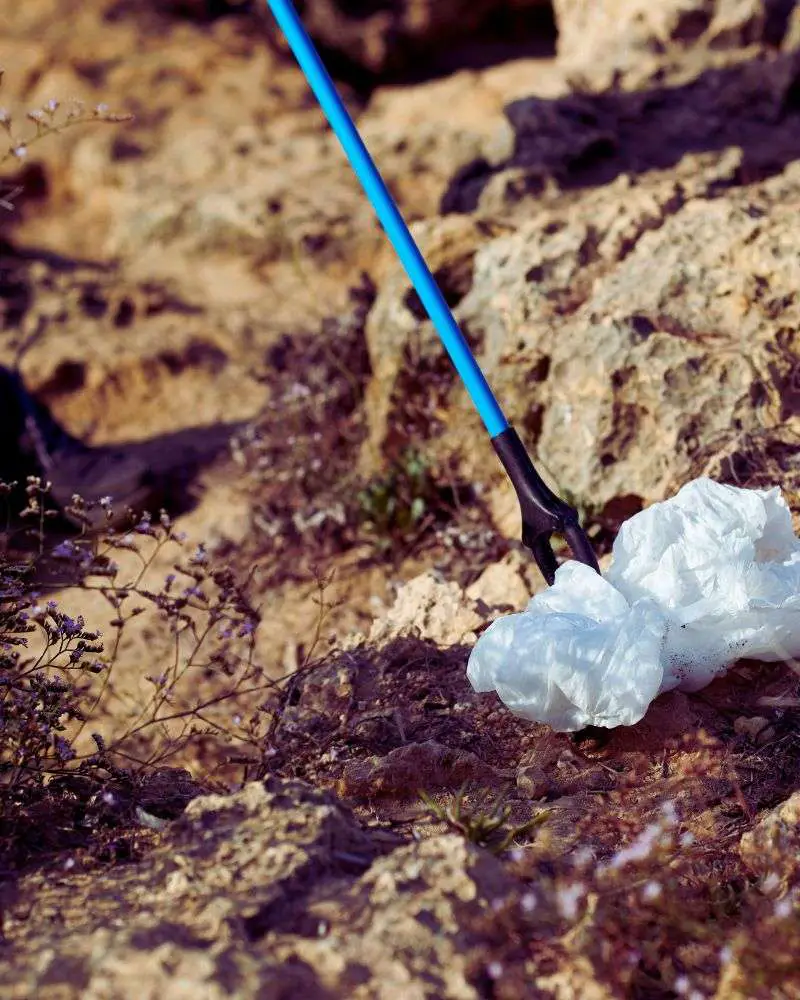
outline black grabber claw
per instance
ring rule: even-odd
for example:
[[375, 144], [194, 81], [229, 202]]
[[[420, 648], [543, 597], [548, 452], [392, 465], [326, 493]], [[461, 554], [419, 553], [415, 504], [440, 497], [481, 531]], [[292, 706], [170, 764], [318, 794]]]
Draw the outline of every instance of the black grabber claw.
[[580, 525], [577, 511], [551, 491], [536, 470], [517, 432], [511, 426], [491, 439], [493, 446], [513, 485], [520, 503], [522, 518], [522, 542], [531, 552], [548, 584], [553, 584], [558, 563], [549, 541], [553, 534], [563, 535], [569, 544], [575, 559], [589, 566], [599, 573], [599, 567], [591, 543]]

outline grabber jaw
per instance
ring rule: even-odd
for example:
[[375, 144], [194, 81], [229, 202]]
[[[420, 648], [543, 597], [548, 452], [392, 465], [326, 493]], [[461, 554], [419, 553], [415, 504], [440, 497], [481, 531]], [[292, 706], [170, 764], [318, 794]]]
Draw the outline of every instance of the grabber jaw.
[[555, 533], [565, 537], [576, 560], [589, 566], [599, 573], [599, 567], [590, 541], [580, 526], [577, 511], [551, 491], [536, 470], [516, 431], [510, 427], [492, 438], [493, 446], [515, 489], [520, 503], [522, 518], [522, 542], [531, 552], [548, 584], [553, 584], [558, 564], [550, 543], [551, 536]]

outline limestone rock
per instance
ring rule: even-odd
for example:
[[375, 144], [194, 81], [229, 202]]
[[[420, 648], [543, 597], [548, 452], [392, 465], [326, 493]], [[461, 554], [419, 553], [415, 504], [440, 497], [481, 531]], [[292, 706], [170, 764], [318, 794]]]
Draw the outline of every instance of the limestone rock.
[[35, 996], [50, 1000], [118, 998], [222, 1000], [226, 997], [326, 1000], [336, 996], [390, 1000], [398, 996], [428, 1000], [478, 1000], [468, 977], [467, 959], [470, 942], [463, 923], [489, 910], [490, 900], [510, 893], [513, 883], [500, 861], [451, 834], [403, 847], [376, 861], [375, 845], [334, 799], [297, 782], [251, 783], [234, 795], [199, 797], [164, 835], [162, 845], [134, 865], [86, 876], [78, 871], [30, 875], [18, 895], [25, 905], [5, 915], [6, 959], [0, 972], [0, 990], [14, 1000]]
[[526, 606], [532, 595], [535, 584], [532, 579], [534, 572], [532, 562], [526, 551], [524, 555], [518, 552], [511, 552], [500, 561], [491, 563], [474, 583], [468, 587], [466, 593], [467, 597], [482, 602], [488, 611], [503, 610], [520, 611]]
[[786, 891], [787, 883], [795, 884], [800, 874], [800, 792], [795, 792], [790, 798], [765, 814], [753, 829], [742, 836], [740, 844], [740, 855], [749, 868], [761, 877], [767, 895], [775, 895], [779, 890]]
[[[543, 473], [578, 500], [602, 508], [615, 497], [634, 496], [643, 501], [658, 499], [688, 471], [699, 450], [720, 438], [775, 424], [791, 413], [789, 366], [795, 350], [776, 331], [793, 327], [800, 318], [796, 294], [800, 245], [791, 225], [791, 209], [800, 199], [800, 172], [794, 167], [760, 186], [731, 193], [727, 198], [687, 197], [681, 186], [670, 182], [612, 186], [592, 217], [565, 211], [543, 212], [508, 233], [489, 235], [476, 250], [471, 228], [460, 237], [448, 219], [446, 231], [455, 236], [444, 254], [453, 267], [474, 252], [470, 287], [455, 312], [478, 346], [479, 359], [508, 415], [539, 459]], [[379, 295], [371, 347], [383, 360], [371, 388], [373, 450], [386, 440], [387, 429], [398, 416], [409, 342], [428, 344], [429, 325], [415, 330], [402, 305], [406, 291], [401, 284], [386, 284]], [[440, 453], [459, 455], [467, 476], [486, 477], [486, 452], [474, 443], [483, 434], [462, 389], [445, 375], [435, 391], [420, 375], [414, 391], [447, 401], [449, 411], [427, 428]]]
[[664, 62], [691, 48], [715, 52], [724, 49], [744, 48], [758, 44], [779, 45], [787, 33], [789, 17], [794, 4], [755, 0], [663, 0], [655, 3], [643, 0], [604, 0], [588, 3], [583, 0], [554, 0], [559, 32], [558, 53], [563, 65], [574, 74], [596, 86], [605, 86], [615, 79], [633, 75], [640, 79]]
[[456, 582], [442, 582], [435, 573], [429, 572], [413, 579], [400, 588], [394, 604], [383, 618], [374, 623], [369, 636], [370, 643], [385, 643], [397, 637], [414, 634], [443, 646], [455, 645], [460, 643], [474, 641], [474, 630], [485, 621], [472, 600], [468, 599]]

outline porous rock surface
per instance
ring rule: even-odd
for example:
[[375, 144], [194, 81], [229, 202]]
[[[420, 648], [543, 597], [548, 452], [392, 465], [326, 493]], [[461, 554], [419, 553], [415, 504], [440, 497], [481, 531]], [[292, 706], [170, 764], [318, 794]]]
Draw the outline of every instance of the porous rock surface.
[[[800, 792], [795, 792], [791, 797], [761, 817], [756, 826], [742, 837], [740, 844], [740, 854], [749, 868], [763, 879], [771, 877], [773, 884], [768, 884], [767, 893], [774, 896], [781, 887], [785, 888], [786, 884], [795, 881], [800, 871]], [[776, 859], [781, 859], [780, 868], [776, 871]]]
[[558, 54], [575, 81], [598, 89], [614, 82], [634, 83], [645, 79], [657, 67], [679, 64], [691, 50], [696, 63], [713, 61], [715, 52], [754, 49], [760, 44], [775, 48], [796, 46], [797, 9], [793, 0], [661, 0], [657, 4], [645, 0], [553, 0], [559, 29]]
[[21, 899], [36, 898], [45, 880], [50, 886], [40, 906], [11, 908], [6, 921], [7, 946], [0, 980], [4, 996], [11, 998], [156, 998], [300, 997], [318, 1000], [340, 997], [473, 999], [479, 995], [466, 979], [460, 923], [471, 912], [478, 913], [511, 884], [499, 861], [453, 835], [436, 837], [380, 857], [381, 849], [334, 799], [299, 782], [272, 781], [248, 784], [236, 795], [197, 797], [143, 863], [90, 876], [63, 872], [33, 875], [17, 888]]
[[[660, 87], [661, 98], [644, 94], [522, 101], [506, 110], [516, 130], [516, 150], [508, 162], [450, 188], [455, 213], [419, 225], [416, 231], [504, 408], [549, 475], [581, 502], [602, 508], [615, 498], [660, 499], [692, 470], [699, 453], [726, 438], [788, 425], [795, 417], [789, 373], [797, 314], [798, 245], [789, 210], [800, 194], [800, 172], [792, 161], [798, 116], [789, 97], [798, 68], [792, 60], [754, 63], [695, 81], [678, 113], [679, 88]], [[480, 424], [456, 379], [434, 365], [439, 347], [429, 325], [419, 318], [398, 270], [382, 284], [366, 330], [375, 372], [366, 397], [371, 416], [365, 463], [391, 445], [390, 428], [407, 419], [408, 363], [417, 366], [416, 388], [423, 398], [412, 426], [444, 454], [457, 454], [472, 477], [485, 465]], [[733, 107], [740, 108], [736, 126], [729, 125]]]

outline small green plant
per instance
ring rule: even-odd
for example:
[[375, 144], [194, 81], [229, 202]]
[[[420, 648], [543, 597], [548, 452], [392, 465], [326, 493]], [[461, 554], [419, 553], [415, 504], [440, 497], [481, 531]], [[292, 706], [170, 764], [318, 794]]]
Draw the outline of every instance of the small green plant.
[[426, 458], [413, 450], [407, 450], [399, 462], [390, 469], [387, 474], [374, 480], [365, 486], [357, 495], [359, 524], [380, 549], [386, 549], [398, 542], [406, 541], [423, 528], [427, 520], [435, 518], [437, 508], [441, 502], [440, 494]]
[[420, 791], [419, 798], [433, 816], [446, 824], [470, 842], [488, 849], [496, 854], [503, 854], [519, 841], [545, 822], [550, 814], [546, 809], [540, 810], [528, 821], [520, 825], [509, 824], [513, 808], [507, 803], [507, 793], [497, 794], [490, 789], [478, 789], [471, 797], [471, 804], [467, 807], [468, 788], [465, 784], [457, 793], [450, 795], [444, 803], [437, 802], [428, 792]]

